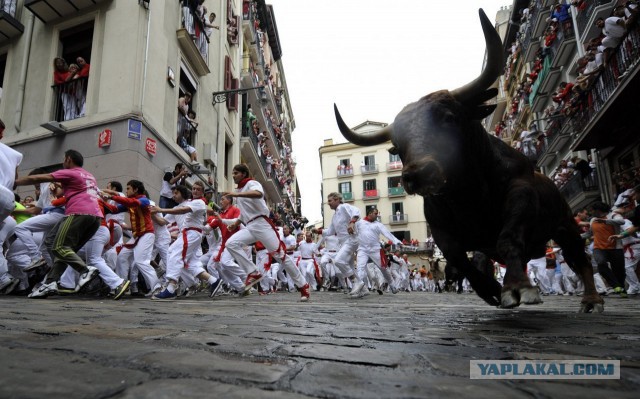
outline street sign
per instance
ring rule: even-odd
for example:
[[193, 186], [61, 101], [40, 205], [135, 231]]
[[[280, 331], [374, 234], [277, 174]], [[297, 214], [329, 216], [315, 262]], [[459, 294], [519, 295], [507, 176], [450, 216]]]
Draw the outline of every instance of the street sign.
[[109, 129], [105, 129], [99, 134], [99, 138], [98, 143], [99, 148], [107, 147], [111, 145], [112, 131]]
[[142, 125], [140, 121], [133, 120], [129, 120], [128, 123], [128, 137], [139, 141], [141, 140], [141, 135]]
[[145, 145], [145, 149], [148, 153], [152, 155], [156, 155], [157, 148], [157, 144], [156, 140], [150, 138], [146, 138]]

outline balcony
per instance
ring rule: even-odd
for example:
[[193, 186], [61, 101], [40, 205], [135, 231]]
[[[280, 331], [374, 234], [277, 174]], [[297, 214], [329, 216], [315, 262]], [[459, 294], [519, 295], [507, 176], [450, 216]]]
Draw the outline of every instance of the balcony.
[[[203, 23], [201, 19], [190, 11], [185, 13], [185, 8], [182, 6], [182, 27], [176, 31], [178, 42], [181, 49], [193, 67], [196, 73], [200, 76], [205, 76], [211, 72], [208, 66], [208, 55], [209, 39], [205, 32]], [[195, 28], [197, 24], [198, 29]]]
[[378, 165], [376, 164], [374, 165], [361, 165], [361, 173], [364, 174], [374, 174], [378, 173]]
[[39, 19], [45, 24], [63, 18], [75, 15], [84, 10], [99, 4], [104, 3], [110, 0], [25, 0], [24, 5]]
[[574, 210], [583, 207], [596, 200], [600, 200], [600, 193], [596, 171], [593, 171], [591, 174], [583, 178], [579, 173], [572, 176], [560, 189], [561, 194], [564, 196], [570, 206]]
[[[637, 77], [640, 66], [640, 25], [637, 25], [626, 35], [610, 58], [608, 66], [596, 78], [580, 104], [573, 108], [573, 112], [570, 117], [572, 132], [575, 136], [575, 140], [572, 146], [572, 151], [595, 148], [604, 148], [617, 145], [624, 145], [625, 140], [632, 140], [637, 133], [637, 127], [631, 115], [637, 115], [636, 105], [639, 82]], [[620, 115], [629, 115], [629, 118], [621, 118]]]
[[547, 55], [544, 59], [543, 64], [543, 68], [540, 72], [536, 81], [531, 88], [531, 93], [529, 97], [532, 112], [540, 112], [544, 107], [548, 99], [548, 95], [555, 87], [561, 74], [562, 70], [561, 68], [553, 68], [551, 64], [552, 55]]
[[353, 169], [351, 166], [345, 167], [344, 168], [340, 166], [339, 166], [337, 170], [337, 178], [353, 177]]
[[552, 54], [552, 61], [551, 65], [553, 68], [561, 66], [567, 65], [570, 57], [576, 49], [576, 39], [572, 21], [571, 20], [559, 24], [556, 38], [549, 48]]
[[581, 43], [584, 44], [590, 39], [599, 35], [601, 30], [595, 26], [595, 21], [599, 18], [606, 18], [611, 15], [611, 12], [618, 0], [591, 0], [586, 2], [587, 6], [582, 10], [578, 10], [576, 18], [578, 31]]
[[345, 192], [341, 193], [343, 201], [346, 202], [352, 202], [354, 201], [354, 197], [352, 192]]
[[53, 92], [53, 100], [52, 119], [59, 122], [76, 119], [84, 116], [88, 81], [88, 77], [81, 77], [83, 78], [74, 79], [68, 82], [52, 86]]
[[403, 166], [402, 161], [394, 161], [392, 162], [388, 162], [386, 165], [386, 170], [389, 171], [395, 171], [402, 170]]
[[404, 196], [407, 194], [406, 193], [403, 187], [392, 187], [388, 189], [388, 196], [391, 197], [397, 197]]
[[282, 185], [273, 177], [273, 172], [267, 173], [270, 168], [261, 152], [258, 141], [257, 136], [245, 130], [243, 130], [240, 142], [241, 150], [241, 156], [249, 167], [254, 178], [263, 184], [266, 196], [274, 202], [282, 202], [284, 197]]
[[24, 29], [23, 25], [16, 19], [16, 14], [17, 0], [2, 0], [0, 6], [0, 46], [8, 42], [12, 39], [19, 36], [23, 33]]
[[379, 193], [377, 189], [373, 189], [371, 190], [367, 190], [363, 191], [363, 200], [371, 200], [378, 199], [379, 197]]
[[408, 215], [406, 214], [397, 214], [393, 215], [389, 215], [389, 223], [390, 225], [394, 225], [407, 224], [408, 222]]

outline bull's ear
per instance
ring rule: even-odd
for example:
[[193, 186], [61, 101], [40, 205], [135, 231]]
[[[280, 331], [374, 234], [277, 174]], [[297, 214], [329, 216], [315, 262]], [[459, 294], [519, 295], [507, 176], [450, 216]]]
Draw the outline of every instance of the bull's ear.
[[393, 146], [388, 149], [388, 152], [393, 155], [398, 155], [398, 149], [394, 146]]
[[489, 115], [496, 109], [497, 105], [498, 104], [482, 104], [484, 105], [479, 105], [471, 109], [471, 119], [478, 120], [479, 120], [483, 119]]

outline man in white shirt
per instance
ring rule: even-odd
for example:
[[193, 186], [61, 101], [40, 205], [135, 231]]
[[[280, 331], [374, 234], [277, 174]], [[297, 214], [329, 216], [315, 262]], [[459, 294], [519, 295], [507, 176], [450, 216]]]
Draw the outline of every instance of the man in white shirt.
[[233, 235], [227, 243], [227, 248], [238, 264], [248, 273], [244, 290], [249, 291], [253, 285], [259, 283], [263, 276], [252, 262], [243, 256], [244, 246], [252, 244], [257, 241], [261, 242], [275, 260], [283, 266], [301, 293], [301, 301], [309, 301], [309, 286], [304, 278], [286, 252], [285, 245], [281, 240], [275, 227], [269, 218], [270, 211], [264, 199], [264, 189], [260, 183], [250, 178], [249, 168], [244, 164], [239, 164], [234, 166], [232, 174], [233, 180], [238, 186], [235, 192], [222, 194], [237, 198], [237, 206], [240, 210], [240, 218], [228, 226], [232, 230], [239, 228], [240, 223], [244, 222], [246, 228]]
[[[152, 296], [152, 299], [175, 299], [179, 279], [182, 273], [188, 273], [192, 276], [213, 285], [218, 280], [205, 271], [200, 261], [198, 252], [202, 238], [202, 233], [206, 217], [207, 207], [203, 198], [204, 192], [204, 186], [200, 181], [198, 185], [194, 183], [191, 194], [186, 186], [178, 186], [174, 188], [173, 199], [179, 204], [174, 208], [166, 209], [155, 207], [151, 209], [151, 213], [163, 213], [176, 215], [176, 219], [180, 228], [180, 232], [177, 238], [169, 248], [168, 263], [165, 277], [168, 282], [167, 287], [162, 291]], [[189, 199], [192, 195], [194, 199]]]
[[303, 240], [299, 243], [298, 248], [300, 255], [298, 262], [299, 269], [314, 290], [318, 291], [318, 284], [322, 282], [322, 277], [319, 266], [316, 261], [316, 255], [319, 255], [317, 244], [312, 241], [312, 233], [307, 231]]
[[[356, 222], [357, 238], [358, 242], [357, 259], [357, 272], [360, 279], [364, 280], [367, 274], [366, 266], [369, 260], [381, 271], [385, 279], [390, 286], [393, 285], [393, 279], [386, 264], [382, 262], [387, 258], [382, 256], [382, 250], [379, 239], [380, 234], [397, 246], [403, 243], [390, 233], [388, 229], [381, 223], [377, 220], [379, 212], [376, 208], [370, 208], [365, 218]], [[352, 297], [361, 297], [368, 294], [368, 290], [365, 284], [362, 289], [358, 292], [351, 294]], [[379, 289], [377, 293], [382, 294], [382, 290]]]
[[321, 233], [324, 236], [336, 235], [340, 244], [340, 248], [337, 253], [334, 259], [334, 264], [343, 278], [349, 278], [352, 283], [351, 295], [359, 293], [364, 288], [364, 281], [354, 273], [353, 264], [354, 253], [358, 246], [358, 242], [355, 234], [355, 224], [360, 217], [360, 212], [357, 208], [342, 202], [342, 198], [339, 193], [333, 192], [328, 195], [327, 202], [330, 207], [335, 213], [328, 228], [312, 231]]

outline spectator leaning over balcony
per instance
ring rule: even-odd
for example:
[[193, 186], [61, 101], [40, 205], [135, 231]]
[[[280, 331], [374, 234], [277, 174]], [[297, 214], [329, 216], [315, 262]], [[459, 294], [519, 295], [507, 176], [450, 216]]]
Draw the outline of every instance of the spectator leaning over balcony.
[[75, 99], [72, 94], [70, 94], [68, 89], [65, 85], [68, 81], [72, 79], [75, 74], [71, 74], [67, 63], [62, 57], [56, 57], [53, 62], [54, 70], [53, 79], [58, 91], [62, 103], [63, 111], [62, 116], [64, 121], [68, 120], [75, 119], [77, 113], [76, 108]]
[[598, 28], [602, 29], [602, 34], [605, 36], [602, 40], [602, 45], [606, 48], [615, 48], [620, 42], [626, 31], [626, 27], [624, 19], [617, 17], [612, 16], [606, 19], [600, 18], [596, 20], [595, 24]]
[[[83, 79], [76, 84], [76, 90], [75, 94], [76, 96], [77, 108], [79, 111], [78, 117], [82, 117], [85, 115], [86, 107], [87, 81]], [[88, 78], [90, 69], [90, 66], [83, 57], [77, 57], [76, 62], [79, 69], [76, 78]]]
[[211, 37], [212, 34], [214, 29], [220, 30], [218, 29], [220, 29], [218, 25], [213, 24], [216, 18], [216, 14], [212, 12], [212, 13], [209, 14], [208, 21], [204, 21], [204, 30], [207, 36], [207, 37]]

